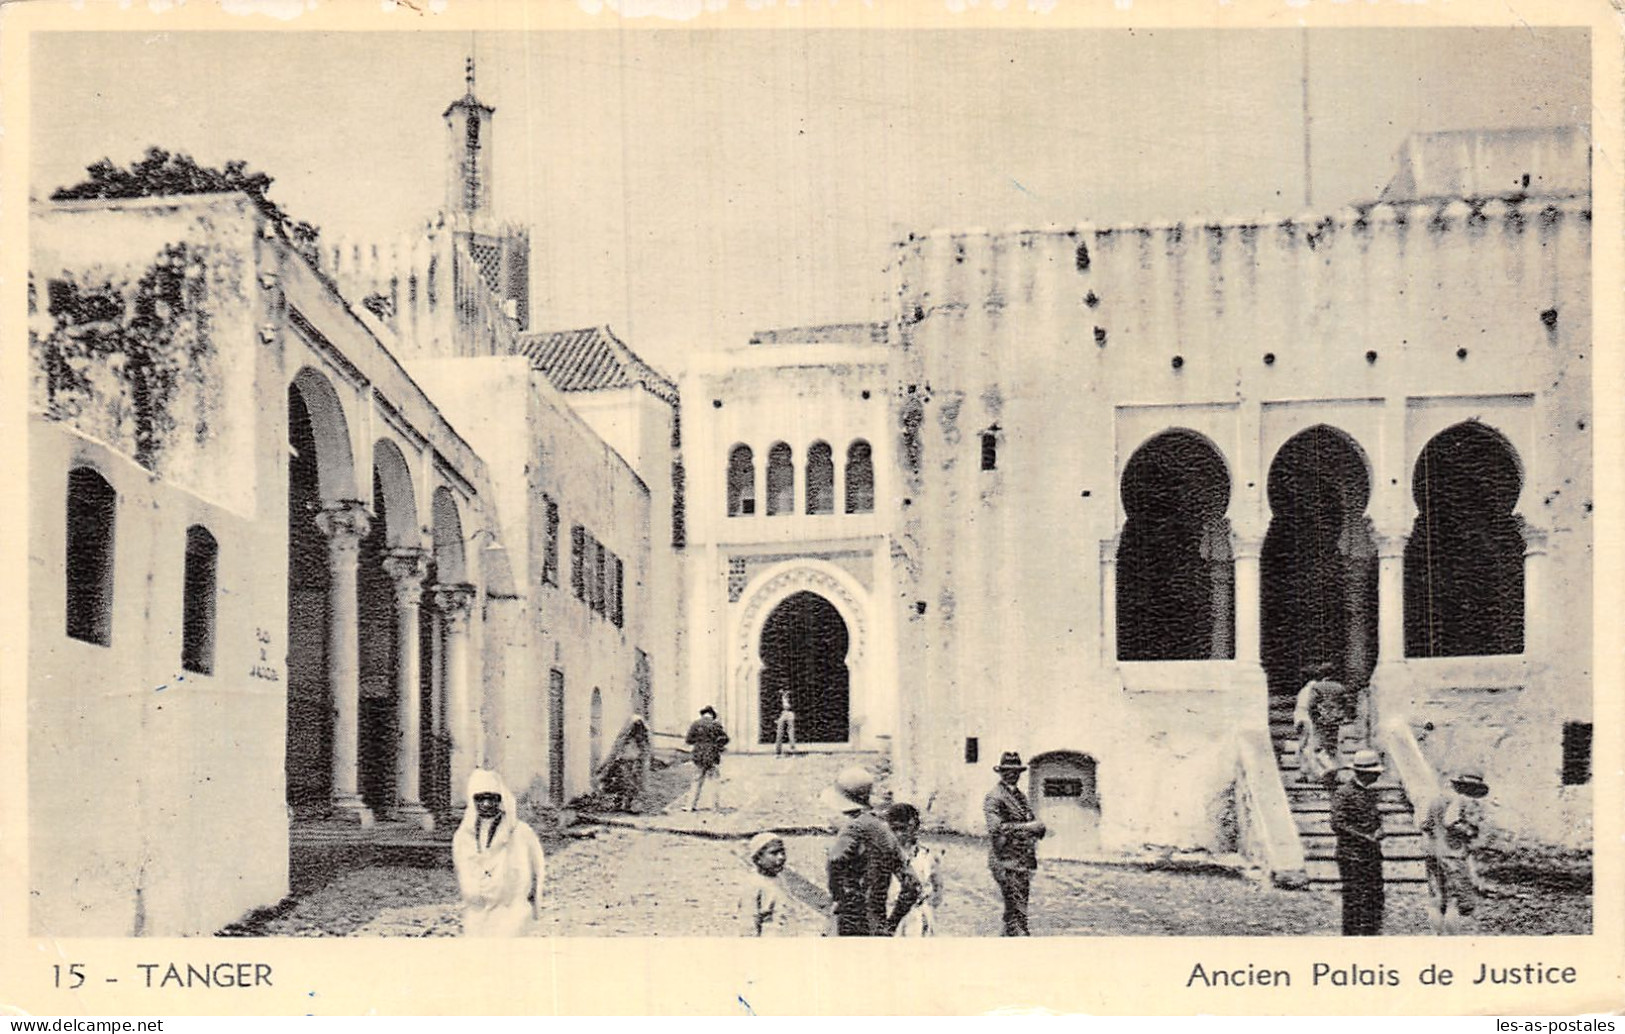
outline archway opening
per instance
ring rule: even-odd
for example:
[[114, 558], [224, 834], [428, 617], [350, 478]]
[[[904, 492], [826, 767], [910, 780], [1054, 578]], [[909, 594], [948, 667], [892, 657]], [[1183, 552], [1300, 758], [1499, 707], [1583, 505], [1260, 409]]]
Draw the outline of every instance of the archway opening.
[[1221, 659], [1234, 656], [1234, 593], [1228, 522], [1224, 516], [1230, 493], [1230, 479], [1222, 457], [1206, 439], [1192, 431], [1172, 430], [1158, 435], [1139, 448], [1125, 467], [1121, 488], [1126, 518], [1117, 553], [1117, 657], [1126, 661]]
[[797, 740], [802, 743], [845, 743], [849, 737], [850, 711], [850, 674], [845, 664], [850, 634], [837, 608], [825, 598], [808, 590], [788, 596], [770, 613], [761, 631], [759, 654], [761, 660], [759, 744], [773, 743], [783, 695], [787, 694], [796, 717]]
[[1462, 423], [1440, 432], [1422, 451], [1413, 475], [1413, 492], [1419, 512], [1405, 550], [1405, 651], [1409, 657], [1471, 656], [1521, 654], [1524, 644], [1524, 541], [1514, 509], [1523, 484], [1516, 453], [1501, 435], [1479, 423]]
[[333, 707], [328, 664], [328, 632], [331, 616], [328, 544], [315, 519], [322, 506], [318, 452], [310, 413], [297, 386], [290, 386], [288, 393], [289, 431], [288, 556], [287, 733], [285, 764], [287, 802], [295, 818], [315, 818], [327, 812], [332, 794]]
[[[449, 813], [452, 806], [451, 771], [452, 743], [448, 693], [449, 679], [446, 667], [446, 632], [442, 615], [434, 612], [431, 594], [426, 590], [419, 620], [421, 714], [423, 718], [420, 724], [421, 792], [424, 805], [438, 813]], [[462, 584], [467, 581], [460, 510], [452, 491], [440, 486], [432, 496], [432, 545], [424, 581], [425, 587]], [[556, 508], [551, 512], [553, 533], [557, 532]]]
[[1370, 494], [1370, 476], [1364, 459], [1346, 435], [1322, 424], [1299, 433], [1281, 447], [1271, 465], [1266, 486], [1272, 517], [1261, 552], [1261, 659], [1271, 694], [1294, 694], [1303, 686], [1306, 670], [1319, 665], [1331, 666], [1331, 677], [1354, 689], [1367, 685], [1377, 658], [1377, 555], [1365, 511]]

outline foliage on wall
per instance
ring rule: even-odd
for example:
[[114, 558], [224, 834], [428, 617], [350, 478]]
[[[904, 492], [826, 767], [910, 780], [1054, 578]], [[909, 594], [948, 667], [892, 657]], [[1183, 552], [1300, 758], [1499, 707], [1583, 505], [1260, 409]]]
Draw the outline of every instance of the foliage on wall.
[[312, 224], [294, 219], [266, 195], [275, 180], [265, 173], [250, 171], [243, 160], [228, 161], [222, 169], [201, 166], [187, 154], [173, 154], [161, 148], [150, 146], [144, 157], [125, 168], [116, 166], [106, 158], [86, 167], [88, 179], [72, 186], [60, 188], [51, 195], [53, 200], [117, 199], [239, 191], [248, 195], [286, 241], [316, 266], [319, 229]]
[[[46, 282], [45, 320], [31, 319], [31, 349], [35, 372], [35, 407], [50, 419], [72, 423], [81, 430], [129, 450], [136, 462], [157, 472], [162, 454], [177, 433], [192, 433], [200, 442], [208, 436], [215, 349], [211, 339], [206, 262], [194, 247], [181, 243], [165, 245], [146, 268], [67, 272]], [[178, 405], [181, 389], [188, 384], [198, 390], [186, 393], [198, 402], [194, 405]], [[30, 277], [30, 316], [38, 317], [38, 298]]]

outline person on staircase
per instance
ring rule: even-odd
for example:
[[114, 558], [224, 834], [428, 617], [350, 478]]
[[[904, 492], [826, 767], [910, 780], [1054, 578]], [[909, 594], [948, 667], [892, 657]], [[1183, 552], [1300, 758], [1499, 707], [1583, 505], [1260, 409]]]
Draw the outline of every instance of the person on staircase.
[[1339, 768], [1339, 744], [1340, 730], [1347, 713], [1347, 689], [1333, 678], [1336, 670], [1331, 663], [1321, 662], [1305, 668], [1306, 682], [1299, 692], [1292, 718], [1299, 745], [1299, 781], [1331, 785]]
[[1383, 832], [1379, 806], [1380, 792], [1375, 785], [1385, 769], [1376, 750], [1362, 749], [1355, 754], [1350, 765], [1353, 778], [1338, 785], [1331, 797], [1331, 825], [1336, 838], [1336, 859], [1341, 882], [1342, 908], [1342, 931], [1344, 936], [1375, 936], [1381, 933], [1384, 909]]

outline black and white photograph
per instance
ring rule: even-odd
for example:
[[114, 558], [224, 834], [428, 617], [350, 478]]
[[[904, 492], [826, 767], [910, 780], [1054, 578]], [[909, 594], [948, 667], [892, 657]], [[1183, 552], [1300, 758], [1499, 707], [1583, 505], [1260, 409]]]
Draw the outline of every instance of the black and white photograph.
[[[978, 938], [1012, 937], [1289, 939], [1590, 937], [1599, 781], [1618, 778], [1593, 748], [1598, 656], [1618, 638], [1599, 599], [1597, 407], [1620, 393], [1599, 367], [1593, 309], [1594, 31], [1588, 24], [1092, 27], [705, 24], [441, 29], [430, 16], [345, 32], [299, 27], [29, 32], [24, 197], [10, 192], [27, 279], [7, 296], [27, 404], [12, 420], [19, 552], [26, 546], [24, 748], [15, 900], [28, 938], [208, 938], [248, 959], [255, 938]], [[1243, 983], [1241, 963], [1190, 955], [1176, 989]], [[1523, 955], [1487, 955], [1486, 986], [1525, 982]]]

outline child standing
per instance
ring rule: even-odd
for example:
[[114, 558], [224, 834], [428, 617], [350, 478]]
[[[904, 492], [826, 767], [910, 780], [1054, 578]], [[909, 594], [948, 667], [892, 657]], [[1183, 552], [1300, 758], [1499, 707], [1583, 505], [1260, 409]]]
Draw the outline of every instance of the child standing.
[[780, 877], [787, 860], [785, 844], [781, 837], [770, 832], [756, 834], [749, 844], [748, 854], [755, 871], [749, 881], [741, 904], [740, 915], [747, 936], [786, 936], [789, 917], [788, 895]]

